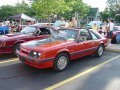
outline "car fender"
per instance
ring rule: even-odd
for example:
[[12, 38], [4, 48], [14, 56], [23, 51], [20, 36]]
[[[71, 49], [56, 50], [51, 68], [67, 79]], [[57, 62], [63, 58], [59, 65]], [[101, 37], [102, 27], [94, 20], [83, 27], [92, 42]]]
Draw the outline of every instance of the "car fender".
[[24, 43], [26, 41], [23, 40], [19, 40], [21, 41], [16, 41], [14, 44], [14, 46], [19, 43]]
[[70, 51], [67, 49], [60, 49], [59, 51], [58, 49], [56, 56], [55, 57], [61, 53], [65, 53], [68, 54], [69, 58], [70, 56]]
[[100, 41], [100, 44], [103, 44], [104, 42], [105, 41]]
[[103, 45], [105, 49], [105, 41], [100, 41], [100, 45]]

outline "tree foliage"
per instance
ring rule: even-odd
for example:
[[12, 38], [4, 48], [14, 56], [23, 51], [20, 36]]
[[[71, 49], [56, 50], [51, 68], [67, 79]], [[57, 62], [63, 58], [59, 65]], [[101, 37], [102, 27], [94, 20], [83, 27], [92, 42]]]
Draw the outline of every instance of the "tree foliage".
[[71, 17], [72, 16], [76, 14], [74, 13], [76, 13], [81, 16], [85, 16], [89, 11], [89, 9], [90, 7], [86, 4], [82, 2], [84, 1], [80, 0], [34, 0], [34, 3], [32, 5], [37, 15], [41, 17], [47, 17], [54, 14], [58, 14], [63, 16], [67, 18]]
[[27, 4], [23, 1], [21, 3], [17, 3], [15, 6], [16, 10], [16, 13], [26, 13], [24, 14], [30, 15], [30, 16], [35, 14], [34, 10]]
[[16, 9], [12, 6], [8, 5], [3, 5], [5, 6], [1, 6], [0, 9], [0, 19], [4, 19], [8, 18], [16, 13]]
[[80, 0], [33, 0], [33, 4], [30, 6], [23, 1], [24, 2], [18, 3], [14, 6], [7, 5], [5, 6], [1, 6], [0, 9], [0, 19], [8, 18], [9, 17], [16, 14], [23, 13], [24, 13], [30, 16], [37, 16], [43, 18], [44, 18], [54, 15], [54, 14], [61, 15], [67, 18], [67, 19], [72, 16], [75, 16], [75, 14], [79, 15], [81, 18], [85, 16], [89, 12], [89, 8], [91, 8], [86, 4], [82, 2], [84, 1]]
[[109, 17], [109, 13], [106, 12], [106, 11], [102, 11], [104, 12], [101, 12], [102, 19], [103, 21], [107, 21], [108, 17]]
[[13, 15], [17, 14], [24, 13], [31, 16], [35, 15], [35, 13], [33, 9], [34, 8], [32, 8], [27, 4], [23, 1], [24, 2], [18, 3], [14, 6], [6, 5], [4, 5], [0, 7], [0, 19], [4, 19], [8, 18]]
[[118, 14], [119, 13], [120, 15], [120, 0], [107, 0], [107, 5], [108, 5], [106, 9], [107, 12], [109, 12], [110, 16], [114, 18], [116, 14]]
[[35, 0], [32, 5], [32, 6], [36, 13], [39, 17], [45, 17], [52, 16], [50, 15], [61, 13], [59, 12], [63, 13], [68, 10], [69, 10], [69, 8], [64, 1], [65, 0]]

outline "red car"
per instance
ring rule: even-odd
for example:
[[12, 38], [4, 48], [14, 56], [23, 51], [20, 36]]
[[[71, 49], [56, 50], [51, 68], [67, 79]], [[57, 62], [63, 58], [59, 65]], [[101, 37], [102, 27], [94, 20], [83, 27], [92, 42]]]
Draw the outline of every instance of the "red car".
[[20, 48], [19, 47], [20, 43], [21, 43], [32, 40], [41, 39], [49, 37], [52, 33], [54, 33], [56, 29], [54, 27], [48, 26], [40, 26], [32, 25], [34, 26], [29, 26], [25, 28], [19, 33], [8, 34], [0, 36], [0, 54], [7, 53], [14, 53], [12, 54], [16, 55], [16, 50]]
[[107, 45], [107, 39], [103, 37], [98, 33], [92, 30], [80, 29], [59, 29], [54, 35], [49, 38], [44, 39], [40, 40], [27, 42], [20, 45], [20, 51], [17, 51], [18, 57], [19, 55], [19, 60], [20, 60], [26, 64], [33, 67], [40, 68], [47, 68], [51, 67], [55, 70], [57, 71], [61, 71], [65, 69], [70, 61], [85, 56], [89, 55], [94, 54], [98, 57], [102, 56], [105, 48]]

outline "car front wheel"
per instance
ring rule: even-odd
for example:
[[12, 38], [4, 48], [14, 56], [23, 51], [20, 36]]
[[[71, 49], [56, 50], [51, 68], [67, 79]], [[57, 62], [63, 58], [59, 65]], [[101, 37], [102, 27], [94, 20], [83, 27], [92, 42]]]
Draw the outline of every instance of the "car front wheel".
[[98, 57], [101, 57], [103, 55], [104, 51], [104, 47], [105, 46], [101, 45], [97, 48], [96, 54], [94, 54]]
[[60, 54], [56, 57], [54, 61], [53, 68], [55, 71], [63, 71], [67, 66], [69, 62], [69, 58], [67, 54], [66, 53], [62, 53]]
[[16, 54], [17, 50], [20, 50], [20, 43], [19, 43], [15, 45], [13, 49], [13, 53], [16, 57], [17, 56], [17, 52]]

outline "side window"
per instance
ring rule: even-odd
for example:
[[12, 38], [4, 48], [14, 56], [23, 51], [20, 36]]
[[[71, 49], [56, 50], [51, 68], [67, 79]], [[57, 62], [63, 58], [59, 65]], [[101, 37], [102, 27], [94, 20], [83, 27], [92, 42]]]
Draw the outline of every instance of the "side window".
[[39, 31], [39, 35], [50, 35], [51, 34], [49, 29], [47, 28], [40, 28]]
[[92, 39], [90, 33], [89, 34], [88, 30], [84, 29], [82, 29], [80, 33], [80, 37], [84, 40], [82, 41], [91, 40]]
[[94, 40], [97, 40], [98, 39], [96, 35], [94, 33], [90, 32], [92, 36], [93, 41]]

